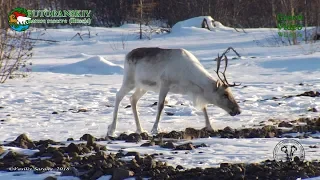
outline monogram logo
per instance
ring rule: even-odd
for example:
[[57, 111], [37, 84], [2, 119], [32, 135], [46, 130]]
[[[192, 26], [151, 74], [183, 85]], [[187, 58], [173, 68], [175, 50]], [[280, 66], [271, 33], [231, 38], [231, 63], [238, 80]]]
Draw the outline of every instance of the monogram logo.
[[304, 160], [305, 156], [305, 152], [303, 147], [298, 141], [291, 139], [283, 139], [285, 140], [281, 140], [275, 147], [273, 152], [273, 156], [276, 161], [283, 162], [290, 162], [294, 161], [297, 162], [301, 162]]

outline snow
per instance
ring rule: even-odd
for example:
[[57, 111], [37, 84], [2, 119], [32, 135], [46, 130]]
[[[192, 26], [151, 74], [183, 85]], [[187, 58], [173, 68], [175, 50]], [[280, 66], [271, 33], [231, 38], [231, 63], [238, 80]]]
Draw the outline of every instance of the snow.
[[189, 19], [182, 21], [179, 22], [175, 24], [172, 28], [172, 32], [178, 32], [182, 30], [180, 29], [187, 28], [200, 28], [202, 27], [202, 23], [204, 19], [206, 19], [208, 23], [209, 28], [212, 29], [214, 28], [213, 24], [211, 23], [215, 20], [210, 16], [199, 16], [201, 17], [197, 17]]
[[228, 31], [232, 32], [235, 31], [234, 29], [229, 27], [225, 27], [221, 22], [217, 21], [216, 21], [210, 16], [198, 16], [200, 17], [196, 17], [182, 21], [179, 22], [175, 24], [172, 28], [172, 33], [175, 35], [180, 35], [180, 37], [183, 33], [185, 35], [196, 34], [196, 32], [201, 33], [208, 33], [207, 31], [209, 30], [202, 28], [202, 23], [205, 18], [207, 22], [210, 30], [215, 32], [218, 31]]
[[[56, 141], [65, 141], [68, 137], [79, 138], [84, 134], [89, 133], [97, 137], [104, 137], [112, 120], [112, 114], [115, 95], [122, 83], [123, 63], [125, 55], [131, 50], [138, 47], [184, 48], [193, 53], [210, 73], [214, 73], [216, 64], [213, 59], [231, 45], [243, 58], [236, 58], [234, 53], [227, 54], [230, 60], [227, 72], [229, 82], [239, 82], [248, 87], [234, 87], [232, 91], [242, 110], [242, 115], [232, 117], [222, 110], [211, 105], [207, 109], [212, 124], [216, 130], [228, 126], [234, 128], [251, 127], [272, 118], [283, 120], [292, 120], [302, 117], [318, 117], [319, 113], [306, 111], [310, 108], [320, 109], [320, 99], [303, 96], [277, 100], [259, 101], [268, 98], [300, 94], [306, 91], [315, 90], [320, 91], [320, 42], [309, 44], [302, 43], [295, 46], [278, 46], [270, 41], [278, 29], [244, 29], [248, 33], [237, 32], [232, 28], [221, 26], [216, 26], [214, 31], [210, 31], [200, 28], [203, 16], [176, 24], [171, 34], [164, 34], [154, 35], [151, 40], [138, 40], [137, 26], [129, 25], [117, 28], [109, 28], [89, 27], [92, 37], [84, 36], [82, 41], [78, 36], [70, 40], [77, 32], [86, 33], [87, 28], [77, 29], [33, 29], [33, 35], [37, 37], [42, 34], [41, 38], [60, 41], [56, 43], [38, 42], [34, 49], [33, 66], [33, 71], [28, 78], [10, 80], [0, 86], [0, 106], [5, 107], [0, 110], [1, 130], [0, 142], [14, 140], [19, 134], [26, 133], [32, 140], [47, 139], [52, 139]], [[182, 153], [172, 155], [170, 151], [158, 147], [140, 148], [138, 144], [116, 142], [107, 147], [116, 150], [124, 146], [128, 150], [137, 150], [141, 152], [163, 152], [165, 156], [158, 158], [174, 165], [180, 163], [184, 166], [190, 167], [203, 166], [215, 166], [221, 162], [258, 162], [272, 157], [273, 147], [282, 139], [226, 139], [213, 138], [194, 140], [194, 143], [206, 142], [211, 148], [199, 149], [195, 150], [186, 155]], [[164, 111], [175, 113], [171, 117], [164, 113], [160, 122], [161, 131], [183, 130], [188, 127], [203, 128], [205, 124], [202, 113], [196, 110], [186, 96], [173, 94], [169, 94], [167, 99], [170, 106], [165, 106]], [[159, 99], [156, 93], [149, 92], [141, 98], [138, 104], [141, 124], [144, 129], [150, 132], [155, 119], [157, 106], [150, 106]], [[124, 132], [131, 133], [136, 130], [131, 108], [124, 108], [130, 103], [129, 98], [132, 92], [122, 100], [119, 111], [117, 134]], [[308, 149], [309, 145], [320, 145], [320, 139], [299, 139], [307, 152], [305, 158], [309, 160], [320, 158], [319, 154]], [[11, 176], [14, 172], [9, 173], [0, 173], [0, 179], [16, 178], [43, 179], [46, 175], [32, 175], [28, 172], [21, 172], [27, 175], [19, 176]], [[74, 113], [80, 108], [87, 108], [87, 112]], [[168, 156], [174, 156], [173, 160], [167, 159]]]
[[24, 149], [16, 147], [3, 146], [5, 147], [1, 148], [5, 151], [2, 155], [1, 153], [0, 159], [2, 159], [8, 152], [13, 151], [19, 153], [17, 154], [21, 154], [25, 155], [30, 156], [37, 152], [39, 152], [39, 150], [34, 150]]
[[41, 174], [34, 174], [33, 171], [27, 171], [1, 172], [0, 170], [0, 179], [9, 180], [42, 180], [49, 176], [53, 176], [57, 177], [57, 180], [79, 180], [81, 179], [76, 177], [70, 176], [58, 176], [62, 173], [61, 172], [53, 171], [46, 172]]
[[[162, 153], [163, 155], [156, 156], [156, 160], [162, 161], [174, 166], [181, 165], [187, 168], [198, 167], [202, 168], [211, 167], [218, 167], [220, 163], [257, 163], [262, 160], [273, 159], [273, 152], [274, 148], [278, 142], [284, 139], [282, 138], [274, 138], [268, 139], [264, 138], [244, 139], [232, 139], [210, 138], [199, 139], [186, 141], [180, 141], [173, 143], [178, 145], [183, 143], [192, 142], [195, 146], [204, 143], [210, 147], [202, 147], [192, 150], [187, 150], [179, 151], [158, 147], [160, 146], [140, 147], [141, 143], [125, 143], [122, 141], [115, 141], [111, 144], [105, 144], [110, 152], [116, 152], [123, 147], [124, 152], [136, 151], [142, 154], [152, 154], [156, 153], [158, 154]], [[310, 138], [311, 139], [295, 139], [303, 145], [306, 155], [305, 160], [319, 159], [319, 153], [314, 149], [308, 147], [311, 145], [319, 144], [319, 140]]]
[[[48, 69], [51, 72], [57, 73], [72, 74], [94, 74], [103, 75], [122, 74], [123, 72], [123, 67], [115, 64], [107, 60], [100, 56], [94, 56], [79, 62], [53, 67]], [[73, 58], [77, 57], [77, 54], [76, 56], [72, 56]], [[79, 55], [85, 56], [87, 56], [83, 54]]]

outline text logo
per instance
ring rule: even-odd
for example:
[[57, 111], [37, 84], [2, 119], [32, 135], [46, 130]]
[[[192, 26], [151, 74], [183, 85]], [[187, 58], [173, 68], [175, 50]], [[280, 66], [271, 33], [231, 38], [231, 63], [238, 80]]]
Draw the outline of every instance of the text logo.
[[[277, 26], [279, 30], [280, 31], [278, 33], [280, 37], [295, 37], [299, 36], [302, 37], [302, 33], [297, 33], [294, 31], [298, 30], [302, 30], [302, 24], [303, 16], [301, 15], [292, 16], [288, 16], [283, 14], [278, 14], [277, 17]], [[292, 32], [280, 32], [282, 30], [289, 30]]]

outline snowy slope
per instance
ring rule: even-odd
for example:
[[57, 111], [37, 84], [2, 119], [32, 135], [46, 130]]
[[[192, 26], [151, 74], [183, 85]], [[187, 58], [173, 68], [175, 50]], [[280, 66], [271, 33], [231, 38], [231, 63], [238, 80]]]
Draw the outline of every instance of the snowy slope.
[[123, 67], [114, 64], [104, 59], [103, 57], [99, 56], [94, 56], [84, 60], [74, 63], [53, 67], [48, 70], [51, 72], [57, 73], [72, 74], [96, 74], [103, 75], [122, 74], [123, 72]]

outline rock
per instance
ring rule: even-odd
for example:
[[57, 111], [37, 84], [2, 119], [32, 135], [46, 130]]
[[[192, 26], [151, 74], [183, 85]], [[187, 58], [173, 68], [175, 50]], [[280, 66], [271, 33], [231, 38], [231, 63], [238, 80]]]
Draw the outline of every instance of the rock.
[[169, 112], [164, 112], [169, 116], [173, 116], [174, 114], [175, 113]]
[[315, 125], [316, 126], [320, 127], [320, 117], [316, 120]]
[[194, 146], [195, 148], [204, 147], [210, 147], [206, 144], [202, 143], [200, 145], [196, 145]]
[[131, 151], [132, 152], [128, 152], [124, 155], [127, 156], [140, 156], [140, 153], [139, 152]]
[[102, 151], [106, 151], [107, 150], [106, 146], [95, 143], [92, 145], [92, 146], [95, 152], [96, 151], [97, 152], [101, 150]]
[[128, 105], [124, 108], [130, 108], [131, 106], [132, 105]]
[[307, 110], [310, 112], [317, 112], [319, 111], [315, 108], [311, 108]]
[[187, 128], [186, 127], [185, 132], [184, 138], [187, 139], [191, 139], [200, 138], [200, 131], [193, 128]]
[[160, 147], [170, 149], [174, 149], [177, 147], [172, 143], [174, 142], [166, 142], [166, 143], [160, 146]]
[[140, 146], [143, 147], [155, 146], [155, 142], [153, 141], [151, 142], [149, 142], [141, 144]]
[[13, 159], [14, 160], [19, 158], [20, 156], [21, 158], [21, 155], [11, 150], [2, 158], [5, 159]]
[[105, 174], [100, 170], [96, 170], [98, 171], [95, 171], [93, 175], [92, 175], [90, 179], [94, 179], [92, 180], [98, 179]]
[[67, 171], [62, 171], [60, 176], [76, 176], [79, 174], [76, 174], [77, 170], [73, 167], [66, 170]]
[[51, 113], [53, 114], [57, 114], [59, 113], [55, 111], [53, 112]]
[[24, 162], [20, 160], [18, 160], [14, 162], [13, 165], [15, 167], [21, 167], [19, 168], [24, 167]]
[[146, 168], [146, 169], [150, 169], [150, 170], [156, 167], [156, 163], [154, 159], [150, 156], [149, 155], [144, 158], [143, 159], [143, 166], [147, 167]]
[[78, 109], [77, 113], [78, 111], [78, 113], [81, 112], [87, 112], [88, 110], [84, 108], [79, 108], [81, 109]]
[[242, 167], [241, 167], [238, 165], [232, 165], [232, 171], [237, 174], [244, 172], [243, 171]]
[[130, 169], [135, 170], [133, 171], [138, 171], [140, 168], [140, 166], [135, 159], [132, 159], [130, 165], [129, 164]]
[[64, 154], [63, 154], [59, 151], [55, 151], [53, 154], [52, 158], [55, 163], [63, 163], [61, 162], [65, 160]]
[[122, 180], [130, 177], [134, 175], [134, 172], [121, 168], [117, 168], [113, 170], [112, 180]]
[[78, 154], [82, 153], [81, 152], [80, 149], [76, 144], [72, 143], [68, 145], [66, 149], [67, 151], [67, 153], [76, 152]]
[[57, 180], [57, 177], [51, 176], [49, 176], [44, 179], [45, 180]]
[[181, 170], [185, 168], [180, 165], [177, 165], [176, 168], [177, 170]]
[[315, 97], [319, 97], [320, 96], [320, 92], [314, 91], [308, 91], [306, 92], [305, 92], [301, 94], [297, 95], [298, 96], [304, 96]]
[[74, 139], [72, 138], [68, 138], [67, 141], [74, 141]]
[[77, 157], [78, 155], [78, 153], [76, 152], [70, 152], [69, 155], [71, 157]]
[[147, 132], [144, 132], [140, 134], [140, 135], [143, 141], [144, 140], [149, 140], [149, 137]]
[[141, 135], [137, 133], [132, 133], [127, 137], [125, 142], [132, 142], [136, 143], [141, 141], [142, 139]]
[[49, 147], [45, 150], [47, 151], [45, 152], [52, 153], [58, 150], [58, 148], [54, 147]]
[[91, 152], [91, 150], [87, 147], [83, 147], [82, 150], [82, 152], [86, 154]]
[[97, 139], [95, 137], [90, 134], [84, 134], [81, 138], [80, 136], [80, 140], [85, 141], [94, 141]]
[[34, 143], [25, 135], [27, 134], [22, 134], [18, 136], [14, 141], [9, 143], [8, 145], [11, 146], [19, 147], [25, 149], [34, 149], [36, 147]]
[[163, 138], [180, 139], [183, 139], [183, 133], [182, 132], [172, 131], [168, 133], [163, 135]]
[[286, 127], [289, 128], [294, 126], [292, 124], [288, 122], [282, 121], [283, 122], [279, 123], [278, 127]]
[[42, 145], [65, 145], [62, 143], [53, 141], [53, 140], [48, 139], [46, 140], [41, 140], [37, 142], [36, 141], [34, 142], [37, 146]]
[[0, 146], [0, 155], [4, 153], [6, 151], [4, 151], [2, 146]]
[[53, 168], [55, 165], [56, 164], [48, 160], [40, 160], [39, 164], [38, 162], [38, 167], [41, 168]]
[[92, 136], [90, 136], [89, 138], [88, 136], [87, 142], [87, 146], [92, 146], [94, 144], [95, 140], [96, 139]]
[[266, 138], [274, 138], [275, 137], [275, 133], [273, 132], [268, 132]]
[[185, 144], [184, 144], [176, 146], [177, 147], [173, 150], [191, 150], [195, 149], [195, 148], [192, 143], [187, 143]]
[[233, 134], [234, 133], [234, 129], [232, 129], [232, 128], [228, 126], [226, 127], [222, 130], [226, 133], [230, 133]]
[[229, 167], [232, 165], [228, 163], [220, 163], [220, 168], [224, 168]]
[[124, 133], [122, 133], [122, 135], [121, 133], [117, 139], [118, 140], [126, 140], [128, 137], [128, 135]]

